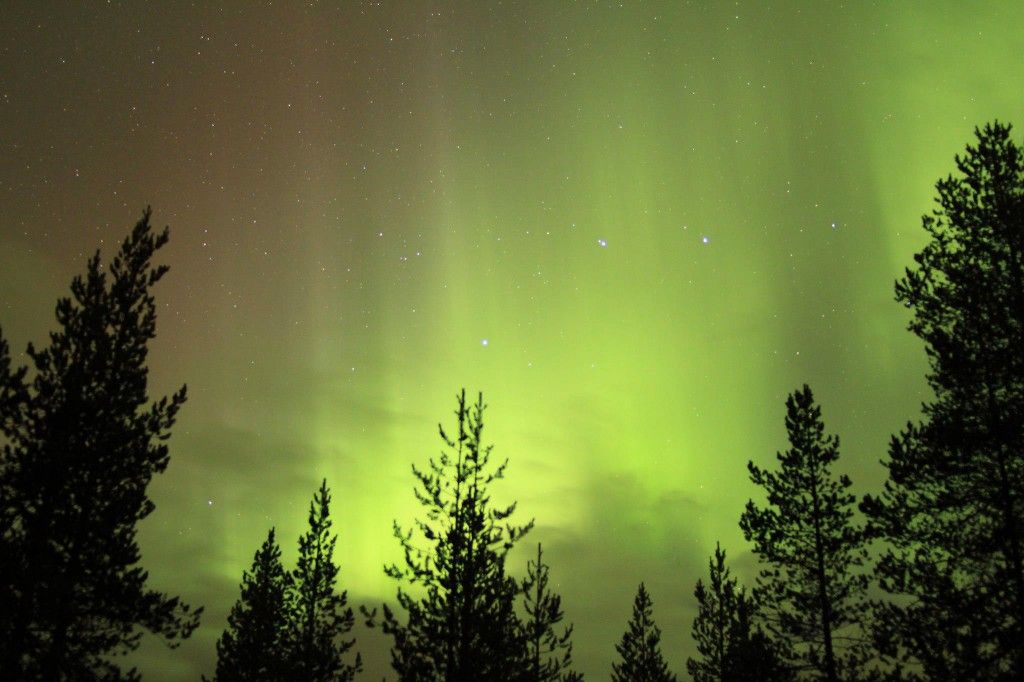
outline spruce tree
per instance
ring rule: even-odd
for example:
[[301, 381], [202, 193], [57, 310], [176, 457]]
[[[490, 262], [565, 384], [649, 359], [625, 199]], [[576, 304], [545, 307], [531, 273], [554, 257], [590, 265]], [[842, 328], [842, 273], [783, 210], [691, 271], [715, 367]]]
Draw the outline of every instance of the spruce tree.
[[660, 650], [660, 641], [661, 633], [653, 618], [653, 603], [642, 582], [640, 584], [633, 604], [632, 617], [620, 642], [615, 648], [621, 659], [612, 665], [612, 682], [676, 682], [676, 676], [670, 672]]
[[361, 670], [361, 657], [357, 653], [353, 664], [345, 663], [344, 656], [354, 645], [354, 639], [346, 639], [354, 625], [353, 611], [347, 604], [347, 591], [337, 591], [339, 567], [334, 563], [333, 557], [337, 536], [331, 533], [330, 504], [332, 498], [325, 479], [311, 502], [308, 517], [309, 529], [299, 538], [299, 552], [296, 569], [292, 572], [288, 587], [289, 625], [288, 656], [293, 678], [311, 682], [341, 682], [354, 679], [356, 673]]
[[1012, 142], [1010, 126], [996, 123], [975, 131], [977, 143], [955, 159], [959, 174], [937, 182], [937, 210], [922, 221], [929, 240], [896, 286], [896, 299], [911, 310], [910, 330], [924, 341], [930, 368], [927, 379], [935, 397], [923, 406], [923, 422], [909, 425], [892, 439], [887, 460], [888, 478], [881, 496], [866, 498], [862, 506], [874, 531], [888, 544], [877, 566], [881, 586], [896, 598], [878, 608], [878, 637], [885, 650], [933, 679], [986, 680], [1024, 678], [1024, 478], [1024, 271], [1024, 148]]
[[228, 626], [217, 643], [217, 665], [215, 678], [217, 682], [286, 682], [294, 678], [289, 667], [290, 657], [285, 654], [288, 649], [289, 604], [286, 597], [291, 584], [291, 577], [281, 565], [281, 555], [272, 527], [265, 542], [255, 554], [251, 570], [243, 573], [240, 598], [232, 608], [228, 618]]
[[709, 579], [706, 586], [702, 580], [698, 580], [694, 593], [698, 606], [692, 632], [700, 658], [687, 659], [687, 669], [694, 682], [736, 682], [749, 680], [766, 682], [783, 679], [782, 665], [771, 643], [760, 629], [754, 624], [755, 604], [725, 564], [726, 554], [717, 543], [715, 552], [709, 563]]
[[790, 669], [810, 671], [828, 682], [859, 678], [866, 657], [860, 642], [867, 577], [859, 568], [867, 561], [863, 532], [853, 520], [855, 497], [849, 490], [852, 481], [845, 475], [835, 476], [831, 469], [839, 456], [838, 436], [826, 436], [820, 412], [808, 385], [788, 397], [786, 423], [791, 448], [777, 456], [781, 468], [775, 473], [747, 463], [753, 483], [765, 489], [768, 506], [760, 507], [749, 501], [739, 523], [763, 565], [754, 594], [764, 612], [768, 631], [792, 657]]
[[154, 253], [168, 241], [168, 231], [153, 233], [148, 208], [108, 266], [102, 266], [98, 251], [88, 262], [85, 275], [73, 278], [70, 297], [60, 299], [56, 307], [57, 326], [45, 348], [27, 347], [33, 374], [10, 370], [5, 343], [0, 406], [2, 546], [7, 558], [0, 561], [0, 590], [6, 602], [0, 612], [0, 668], [9, 679], [135, 678], [135, 671], [122, 672], [111, 657], [135, 649], [146, 629], [175, 646], [198, 626], [199, 613], [177, 599], [149, 588], [136, 539], [137, 524], [155, 509], [146, 492], [151, 479], [168, 467], [170, 430], [186, 397], [184, 386], [171, 396], [150, 402], [148, 394], [147, 348], [156, 331], [156, 306], [151, 290], [168, 269], [151, 263]]
[[737, 583], [725, 565], [725, 553], [716, 542], [715, 554], [709, 565], [709, 583], [706, 588], [702, 580], [698, 579], [694, 592], [698, 605], [698, 611], [693, 623], [693, 635], [700, 658], [687, 660], [687, 669], [695, 682], [722, 682], [733, 629], [737, 618]]
[[559, 633], [555, 628], [564, 618], [560, 596], [549, 589], [549, 566], [543, 562], [542, 545], [538, 542], [536, 559], [528, 562], [528, 574], [522, 588], [524, 596], [524, 609], [526, 616], [523, 620], [523, 633], [527, 649], [526, 672], [524, 680], [531, 682], [552, 682], [570, 679], [581, 679], [580, 675], [572, 678], [572, 624], [568, 625]]
[[[404, 552], [404, 565], [385, 566], [386, 574], [400, 583], [396, 597], [403, 615], [384, 604], [382, 630], [394, 639], [390, 659], [401, 681], [461, 682], [513, 679], [524, 669], [526, 653], [521, 624], [515, 613], [515, 602], [521, 593], [517, 581], [505, 574], [506, 554], [534, 524], [516, 525], [510, 521], [516, 506], [494, 507], [489, 486], [502, 478], [508, 461], [494, 467], [491, 463], [492, 446], [482, 444], [484, 402], [481, 394], [475, 404], [469, 406], [463, 390], [458, 397], [455, 436], [449, 437], [442, 425], [438, 428], [445, 448], [437, 458], [430, 458], [426, 469], [411, 467], [418, 484], [414, 492], [425, 513], [407, 532], [395, 521], [394, 533]], [[369, 626], [375, 624], [375, 612], [366, 612]]]

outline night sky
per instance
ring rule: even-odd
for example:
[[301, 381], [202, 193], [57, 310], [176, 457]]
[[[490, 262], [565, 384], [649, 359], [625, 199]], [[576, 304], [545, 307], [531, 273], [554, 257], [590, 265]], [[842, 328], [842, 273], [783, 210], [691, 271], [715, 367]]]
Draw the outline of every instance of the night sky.
[[[511, 464], [496, 501], [519, 500], [520, 519], [538, 522], [511, 564], [520, 573], [535, 541], [543, 542], [575, 636], [578, 667], [593, 679], [606, 678], [639, 581], [648, 583], [669, 664], [683, 675], [695, 605], [691, 592], [719, 538], [746, 581], [755, 564], [736, 522], [753, 489], [745, 462], [769, 465], [785, 446], [783, 399], [806, 381], [816, 391], [828, 429], [842, 437], [841, 464], [861, 494], [880, 487], [887, 441], [926, 399], [924, 346], [905, 329], [909, 313], [893, 301], [892, 284], [924, 241], [920, 218], [976, 126], [996, 118], [1022, 125], [1024, 3], [488, 2], [456, 3], [224, 3], [225, 7], [130, 3], [4, 3], [0, 23], [0, 324], [17, 351], [52, 328], [54, 303], [97, 246], [108, 256], [149, 204], [172, 238], [160, 255], [172, 270], [156, 290], [161, 316], [150, 359], [153, 396], [188, 383], [190, 396], [171, 439], [171, 466], [149, 488], [157, 509], [141, 526], [140, 541], [152, 584], [207, 608], [201, 629], [177, 651], [150, 638], [134, 659], [150, 679], [191, 679], [213, 670], [214, 648], [244, 570], [272, 524], [291, 560], [310, 498], [323, 476], [334, 490], [342, 581], [356, 604], [394, 598], [381, 564], [399, 558], [391, 520], [408, 525], [418, 513], [409, 466], [439, 452], [436, 423], [449, 422], [458, 390], [483, 391], [489, 406], [485, 436]], [[358, 629], [369, 680], [387, 672], [386, 639]]]

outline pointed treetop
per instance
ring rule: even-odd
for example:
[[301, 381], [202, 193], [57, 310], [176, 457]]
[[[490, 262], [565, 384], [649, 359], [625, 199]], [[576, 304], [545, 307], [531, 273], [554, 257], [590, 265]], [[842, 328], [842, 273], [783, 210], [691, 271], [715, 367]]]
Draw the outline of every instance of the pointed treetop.
[[615, 646], [621, 660], [613, 664], [612, 682], [676, 682], [676, 677], [669, 670], [660, 650], [660, 641], [661, 633], [653, 618], [653, 603], [642, 581], [633, 604], [632, 617], [620, 643]]

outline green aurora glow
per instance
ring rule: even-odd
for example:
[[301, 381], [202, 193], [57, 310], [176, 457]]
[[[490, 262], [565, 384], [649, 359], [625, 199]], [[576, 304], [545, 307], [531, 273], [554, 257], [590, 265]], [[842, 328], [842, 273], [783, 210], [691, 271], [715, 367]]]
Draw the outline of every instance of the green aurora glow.
[[[358, 604], [394, 597], [380, 565], [398, 557], [390, 523], [410, 523], [417, 513], [409, 465], [438, 451], [436, 422], [450, 416], [459, 387], [486, 394], [489, 439], [512, 464], [500, 494], [539, 524], [515, 559], [523, 570], [531, 542], [543, 541], [576, 634], [576, 657], [587, 676], [606, 677], [638, 581], [648, 582], [669, 663], [683, 674], [694, 610], [692, 591], [718, 538], [747, 579], [754, 566], [736, 522], [753, 489], [745, 473], [748, 458], [767, 465], [784, 444], [783, 398], [805, 381], [814, 388], [830, 430], [841, 434], [844, 465], [862, 494], [880, 486], [886, 443], [926, 397], [924, 354], [892, 296], [892, 283], [923, 241], [919, 218], [976, 124], [998, 118], [1023, 125], [1020, 3], [489, 3], [231, 4], [188, 12], [181, 4], [78, 7], [21, 2], [0, 14], [0, 323], [16, 348], [45, 339], [55, 301], [98, 244], [107, 256], [149, 203], [173, 232], [163, 259], [173, 267], [157, 292], [162, 314], [152, 357], [154, 396], [187, 382], [191, 396], [173, 436], [171, 467], [150, 489], [158, 508], [141, 529], [144, 558], [154, 584], [207, 607], [202, 629], [177, 651], [149, 641], [136, 658], [149, 679], [182, 679], [213, 670], [214, 648], [242, 574], [271, 524], [292, 557], [310, 497], [324, 475], [335, 492], [342, 581]], [[382, 637], [358, 632], [370, 679], [388, 669]]]

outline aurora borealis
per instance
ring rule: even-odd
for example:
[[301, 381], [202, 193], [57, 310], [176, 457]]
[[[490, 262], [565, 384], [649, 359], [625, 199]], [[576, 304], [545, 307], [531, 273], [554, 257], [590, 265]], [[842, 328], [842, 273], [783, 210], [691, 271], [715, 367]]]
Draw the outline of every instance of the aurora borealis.
[[[213, 670], [214, 648], [244, 570], [272, 524], [290, 559], [313, 491], [325, 476], [334, 491], [342, 581], [354, 603], [378, 603], [395, 593], [380, 566], [398, 557], [391, 520], [408, 525], [418, 512], [409, 465], [439, 451], [436, 423], [450, 418], [457, 390], [483, 391], [489, 406], [486, 435], [511, 465], [498, 501], [519, 500], [519, 520], [537, 519], [512, 568], [522, 573], [534, 542], [542, 541], [575, 634], [575, 659], [591, 679], [605, 679], [638, 582], [649, 586], [667, 660], [680, 675], [691, 649], [692, 589], [719, 539], [738, 573], [749, 580], [754, 564], [736, 522], [753, 490], [745, 462], [769, 465], [785, 443], [782, 403], [790, 390], [809, 382], [842, 446], [840, 463], [862, 495], [881, 485], [886, 443], [926, 399], [925, 355], [891, 289], [924, 239], [919, 216], [932, 208], [933, 182], [951, 172], [974, 127], [996, 118], [1023, 126], [1019, 3], [551, 3], [219, 3], [8, 4], [0, 18], [0, 322], [14, 349], [46, 340], [55, 302], [97, 246], [108, 256], [149, 204], [157, 226], [171, 225], [171, 243], [161, 253], [172, 269], [157, 289], [161, 315], [150, 363], [154, 397], [187, 383], [190, 396], [171, 439], [171, 467], [150, 486], [156, 508], [139, 535], [153, 585], [207, 607], [200, 631], [176, 651], [148, 639], [135, 659], [148, 679], [194, 679]], [[357, 628], [368, 680], [387, 672], [385, 639]]]

